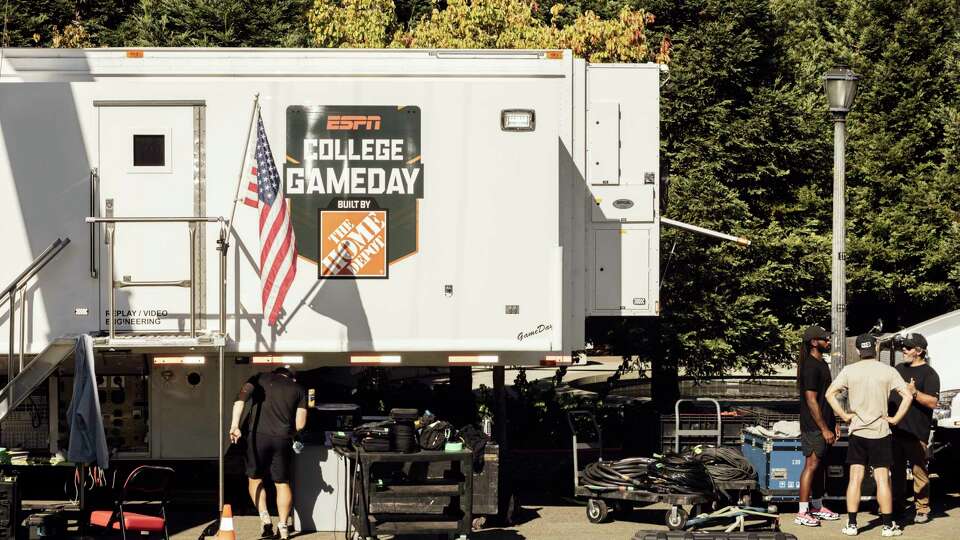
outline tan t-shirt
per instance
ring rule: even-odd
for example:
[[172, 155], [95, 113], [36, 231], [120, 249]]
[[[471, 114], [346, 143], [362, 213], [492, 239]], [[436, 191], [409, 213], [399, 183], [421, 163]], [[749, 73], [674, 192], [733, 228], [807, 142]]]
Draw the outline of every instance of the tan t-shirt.
[[891, 392], [906, 387], [906, 383], [894, 368], [875, 360], [866, 359], [846, 366], [832, 383], [828, 392], [834, 389], [847, 390], [847, 410], [855, 415], [850, 425], [850, 433], [863, 438], [878, 439], [891, 434], [890, 424], [883, 419], [888, 413], [888, 399]]

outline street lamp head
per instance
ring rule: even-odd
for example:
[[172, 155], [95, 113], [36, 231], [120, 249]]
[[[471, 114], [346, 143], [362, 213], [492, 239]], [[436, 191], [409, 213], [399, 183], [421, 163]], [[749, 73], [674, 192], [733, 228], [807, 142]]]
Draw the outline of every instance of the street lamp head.
[[826, 72], [823, 77], [824, 83], [824, 87], [829, 106], [829, 110], [833, 113], [843, 115], [849, 112], [856, 96], [859, 77], [847, 65], [840, 65]]

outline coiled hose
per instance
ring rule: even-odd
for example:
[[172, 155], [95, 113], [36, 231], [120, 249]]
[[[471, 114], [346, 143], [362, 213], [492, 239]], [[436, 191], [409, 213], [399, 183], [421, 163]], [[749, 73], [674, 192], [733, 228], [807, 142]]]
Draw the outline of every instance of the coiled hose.
[[752, 466], [737, 450], [728, 448], [697, 448], [682, 454], [669, 454], [656, 458], [630, 458], [617, 461], [597, 462], [587, 465], [582, 474], [581, 483], [586, 487], [595, 491], [636, 490], [658, 493], [683, 494], [712, 494], [718, 491], [717, 482], [724, 482], [756, 479], [756, 474]]
[[708, 473], [715, 482], [724, 482], [756, 479], [757, 475], [755, 470], [748, 460], [736, 449], [728, 448], [697, 447], [690, 452], [692, 458], [704, 464]]

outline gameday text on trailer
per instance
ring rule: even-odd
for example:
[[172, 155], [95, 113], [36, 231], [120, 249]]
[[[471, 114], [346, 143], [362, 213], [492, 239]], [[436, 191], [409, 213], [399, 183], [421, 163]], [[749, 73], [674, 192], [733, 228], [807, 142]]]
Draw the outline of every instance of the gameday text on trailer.
[[374, 167], [343, 167], [338, 174], [334, 167], [310, 166], [318, 162], [359, 162], [382, 161], [405, 162], [403, 139], [303, 139], [303, 161], [306, 167], [286, 167], [286, 195], [322, 194], [351, 195], [415, 195], [421, 169], [401, 167], [392, 168]]

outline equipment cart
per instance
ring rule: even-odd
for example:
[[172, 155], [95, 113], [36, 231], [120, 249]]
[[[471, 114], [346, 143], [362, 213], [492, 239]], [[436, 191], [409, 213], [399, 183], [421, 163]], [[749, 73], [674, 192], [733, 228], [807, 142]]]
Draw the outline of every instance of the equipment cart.
[[[411, 534], [445, 534], [449, 537], [464, 540], [471, 531], [473, 483], [473, 453], [467, 450], [451, 452], [437, 451], [422, 451], [411, 453], [365, 451], [361, 448], [350, 454], [356, 465], [356, 483], [353, 493], [352, 526], [360, 538], [374, 538], [384, 535]], [[434, 500], [437, 507], [433, 509], [415, 508], [413, 512], [403, 511], [410, 509], [393, 503], [397, 498], [424, 499]], [[435, 462], [447, 462], [452, 465], [450, 473], [444, 479], [426, 479], [426, 466]], [[397, 511], [389, 511], [392, 506]]]
[[[608, 517], [611, 506], [617, 512], [627, 512], [637, 503], [665, 503], [671, 507], [666, 511], [664, 522], [670, 530], [681, 530], [689, 526], [697, 526], [725, 518], [735, 519], [734, 525], [742, 528], [746, 517], [756, 517], [776, 523], [778, 516], [766, 513], [763, 509], [748, 506], [752, 492], [756, 489], [756, 481], [751, 480], [716, 483], [718, 489], [734, 496], [743, 504], [724, 508], [711, 514], [707, 513], [711, 505], [719, 500], [715, 494], [695, 494], [661, 493], [629, 488], [612, 489], [592, 487], [581, 483], [580, 451], [595, 451], [602, 462], [602, 432], [592, 413], [584, 411], [570, 411], [568, 417], [572, 438], [575, 497], [586, 500], [586, 514], [590, 523], [603, 523]], [[678, 430], [675, 436], [679, 437], [685, 432]], [[690, 519], [691, 512], [696, 519]]]

